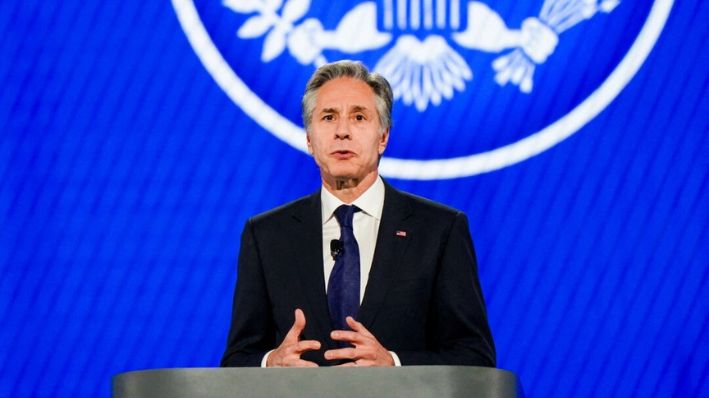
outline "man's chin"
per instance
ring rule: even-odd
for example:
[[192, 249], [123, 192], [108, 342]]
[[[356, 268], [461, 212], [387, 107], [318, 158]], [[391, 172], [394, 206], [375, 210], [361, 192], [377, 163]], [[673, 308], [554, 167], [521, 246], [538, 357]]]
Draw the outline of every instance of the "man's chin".
[[356, 186], [361, 181], [365, 180], [369, 176], [373, 174], [376, 175], [376, 167], [370, 168], [364, 168], [357, 164], [350, 164], [342, 162], [339, 162], [334, 164], [327, 164], [328, 167], [321, 167], [321, 175], [323, 179], [331, 182], [338, 181], [344, 181], [350, 183], [354, 182]]

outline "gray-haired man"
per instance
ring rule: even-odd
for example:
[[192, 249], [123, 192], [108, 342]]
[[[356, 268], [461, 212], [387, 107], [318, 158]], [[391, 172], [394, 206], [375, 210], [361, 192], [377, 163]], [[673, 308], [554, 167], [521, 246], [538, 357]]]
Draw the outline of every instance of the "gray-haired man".
[[320, 170], [323, 186], [315, 193], [250, 219], [243, 231], [232, 323], [221, 366], [382, 366], [435, 364], [495, 366], [495, 353], [477, 273], [476, 259], [466, 217], [463, 213], [436, 203], [396, 190], [381, 179], [378, 173], [378, 164], [390, 137], [392, 101], [391, 87], [383, 77], [370, 72], [359, 62], [341, 61], [320, 67], [309, 80], [303, 100], [303, 112], [308, 148]]

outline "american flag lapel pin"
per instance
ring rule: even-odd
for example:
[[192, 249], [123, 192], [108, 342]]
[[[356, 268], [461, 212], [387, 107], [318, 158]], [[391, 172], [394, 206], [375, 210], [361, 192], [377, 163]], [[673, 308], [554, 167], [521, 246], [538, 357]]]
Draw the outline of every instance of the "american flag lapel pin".
[[396, 236], [401, 237], [407, 237], [407, 232], [402, 230], [397, 230], [395, 233]]

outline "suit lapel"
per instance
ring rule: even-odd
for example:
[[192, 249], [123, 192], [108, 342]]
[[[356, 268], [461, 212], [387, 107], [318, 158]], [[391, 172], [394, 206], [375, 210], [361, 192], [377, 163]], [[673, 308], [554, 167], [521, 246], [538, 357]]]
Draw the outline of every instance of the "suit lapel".
[[299, 265], [298, 277], [302, 285], [304, 294], [310, 307], [310, 311], [306, 311], [306, 324], [314, 325], [318, 335], [310, 337], [323, 342], [329, 341], [330, 321], [324, 280], [322, 250], [322, 223], [320, 191], [316, 191], [301, 207], [294, 209], [292, 216], [293, 222], [300, 224], [295, 229], [301, 235], [294, 237], [293, 242], [297, 245], [295, 252], [299, 253], [298, 259]]
[[370, 327], [374, 322], [378, 310], [384, 301], [394, 275], [398, 263], [404, 255], [409, 239], [406, 238], [406, 225], [405, 221], [411, 213], [411, 208], [407, 198], [385, 182], [385, 196], [382, 217], [379, 228], [373, 261], [358, 318], [366, 327]]

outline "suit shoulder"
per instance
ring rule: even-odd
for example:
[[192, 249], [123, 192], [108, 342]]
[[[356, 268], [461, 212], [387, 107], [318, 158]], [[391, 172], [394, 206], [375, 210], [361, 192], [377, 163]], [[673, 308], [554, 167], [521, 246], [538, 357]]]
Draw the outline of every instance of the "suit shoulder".
[[465, 216], [465, 213], [459, 210], [444, 204], [426, 198], [402, 191], [397, 191], [408, 200], [415, 212], [420, 213], [428, 214], [434, 217], [440, 218], [441, 217], [446, 218], [451, 217], [453, 218], [457, 216]]
[[255, 225], [269, 224], [282, 222], [282, 220], [300, 212], [309, 207], [317, 205], [319, 209], [319, 203], [315, 203], [318, 192], [305, 196], [256, 215], [250, 218], [249, 222]]

